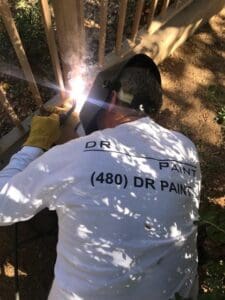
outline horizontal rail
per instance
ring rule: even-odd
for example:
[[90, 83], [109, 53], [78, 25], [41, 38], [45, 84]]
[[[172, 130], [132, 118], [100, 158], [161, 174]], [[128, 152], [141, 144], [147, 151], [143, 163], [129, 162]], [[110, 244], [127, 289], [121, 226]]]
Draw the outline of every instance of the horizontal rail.
[[[21, 122], [21, 126], [23, 127], [23, 131], [17, 127], [13, 128], [9, 133], [0, 138], [0, 158], [1, 156], [0, 165], [0, 170], [7, 162], [7, 160], [5, 161], [4, 157], [9, 158], [11, 158], [10, 157], [9, 153], [13, 153], [16, 151], [15, 147], [20, 147], [27, 136], [29, 131], [32, 117], [36, 114], [37, 114], [41, 113], [40, 112], [39, 108], [37, 111], [22, 121]], [[44, 104], [43, 106], [55, 105], [59, 106], [63, 103], [62, 98], [57, 95], [45, 103]]]

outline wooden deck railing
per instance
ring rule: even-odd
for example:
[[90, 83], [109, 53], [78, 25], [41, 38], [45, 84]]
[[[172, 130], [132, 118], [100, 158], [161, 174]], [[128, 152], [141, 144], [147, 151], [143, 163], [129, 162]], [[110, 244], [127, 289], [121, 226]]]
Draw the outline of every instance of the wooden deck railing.
[[[117, 63], [123, 59], [127, 54], [137, 49], [140, 42], [140, 34], [146, 34], [150, 37], [171, 19], [194, 1], [192, 0], [151, 0], [147, 6], [145, 0], [136, 0], [135, 7], [132, 16], [132, 20], [131, 25], [129, 22], [130, 30], [127, 30], [127, 23], [128, 0], [119, 0], [118, 21], [115, 36], [114, 46], [111, 52], [106, 54], [108, 18], [108, 9], [110, 4], [110, 0], [99, 0], [99, 23], [97, 27], [99, 28], [98, 51], [96, 65], [98, 65], [98, 70], [104, 69]], [[87, 28], [84, 27], [87, 22], [85, 15], [85, 1], [81, 0], [52, 0], [52, 7], [49, 6], [48, 0], [39, 0], [45, 32], [50, 54], [56, 82], [61, 92], [61, 97], [64, 96], [63, 92], [68, 83], [68, 74], [87, 54]], [[28, 82], [29, 88], [38, 107], [43, 105], [39, 90], [25, 51], [10, 8], [9, 4], [7, 0], [0, 0], [0, 14], [16, 54], [25, 78]], [[9, 117], [17, 129], [17, 136], [14, 140], [23, 135], [27, 128], [20, 122], [19, 118], [11, 108], [4, 92], [0, 88], [0, 103], [8, 113]], [[7, 143], [14, 143], [8, 140], [0, 145], [0, 154], [6, 150], [8, 146]], [[53, 31], [52, 18], [54, 18], [56, 28]], [[224, 2], [221, 0], [216, 0], [216, 2]], [[127, 32], [130, 32], [129, 37]], [[66, 59], [72, 57], [73, 59]]]

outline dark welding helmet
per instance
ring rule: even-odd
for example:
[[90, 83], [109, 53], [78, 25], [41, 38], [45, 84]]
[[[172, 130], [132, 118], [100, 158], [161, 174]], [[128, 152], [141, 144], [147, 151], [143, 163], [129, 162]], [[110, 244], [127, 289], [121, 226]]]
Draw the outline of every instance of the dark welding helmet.
[[[125, 68], [131, 67], [146, 68], [150, 70], [151, 74], [153, 74], [155, 78], [161, 87], [161, 77], [158, 68], [151, 58], [144, 54], [137, 54], [121, 63], [118, 64], [99, 73], [94, 82], [91, 89], [86, 101], [80, 113], [80, 117], [81, 123], [86, 134], [90, 134], [94, 131], [98, 130], [97, 121], [98, 114], [104, 109], [106, 109], [111, 98], [112, 92], [114, 90], [118, 92], [121, 87], [120, 79], [123, 72]], [[136, 108], [135, 105], [138, 99], [134, 99], [130, 106]]]

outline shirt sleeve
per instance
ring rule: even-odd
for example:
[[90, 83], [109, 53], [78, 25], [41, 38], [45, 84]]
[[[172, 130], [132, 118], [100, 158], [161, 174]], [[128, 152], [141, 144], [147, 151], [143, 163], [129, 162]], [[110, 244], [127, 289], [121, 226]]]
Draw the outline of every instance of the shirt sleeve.
[[41, 199], [37, 199], [36, 190], [36, 184], [38, 181], [40, 170], [34, 165], [30, 167], [30, 166], [34, 160], [43, 154], [43, 150], [35, 147], [25, 146], [20, 151], [13, 155], [8, 165], [4, 169], [0, 171], [0, 225], [9, 225], [13, 223], [31, 218], [34, 214], [40, 210], [45, 207], [43, 202]]

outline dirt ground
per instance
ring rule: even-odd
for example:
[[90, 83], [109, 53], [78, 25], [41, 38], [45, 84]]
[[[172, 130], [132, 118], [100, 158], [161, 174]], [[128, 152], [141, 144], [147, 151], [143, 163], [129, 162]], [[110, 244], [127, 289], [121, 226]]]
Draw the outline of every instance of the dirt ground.
[[[162, 74], [164, 93], [164, 104], [158, 121], [166, 127], [180, 131], [192, 139], [195, 143], [198, 149], [201, 162], [203, 179], [201, 203], [201, 210], [207, 209], [212, 203], [223, 211], [225, 206], [225, 168], [224, 133], [221, 126], [216, 123], [214, 119], [221, 105], [225, 105], [225, 9], [221, 14], [216, 16], [172, 55], [165, 60], [160, 66]], [[21, 299], [46, 300], [53, 276], [53, 268], [56, 254], [55, 249], [57, 240], [56, 225], [54, 215], [48, 216], [42, 214], [31, 221], [18, 224], [19, 238], [19, 283]], [[13, 245], [15, 227], [11, 226], [7, 228], [0, 228], [0, 238], [1, 242], [0, 253], [0, 300], [10, 300], [14, 298], [14, 243]], [[205, 291], [204, 274], [204, 260], [202, 260], [202, 251], [213, 249], [200, 234], [200, 248], [199, 252], [201, 265], [199, 270], [201, 291]], [[212, 253], [212, 259], [222, 259], [225, 255], [225, 248], [223, 244]], [[47, 231], [43, 236], [41, 227], [48, 227]]]

